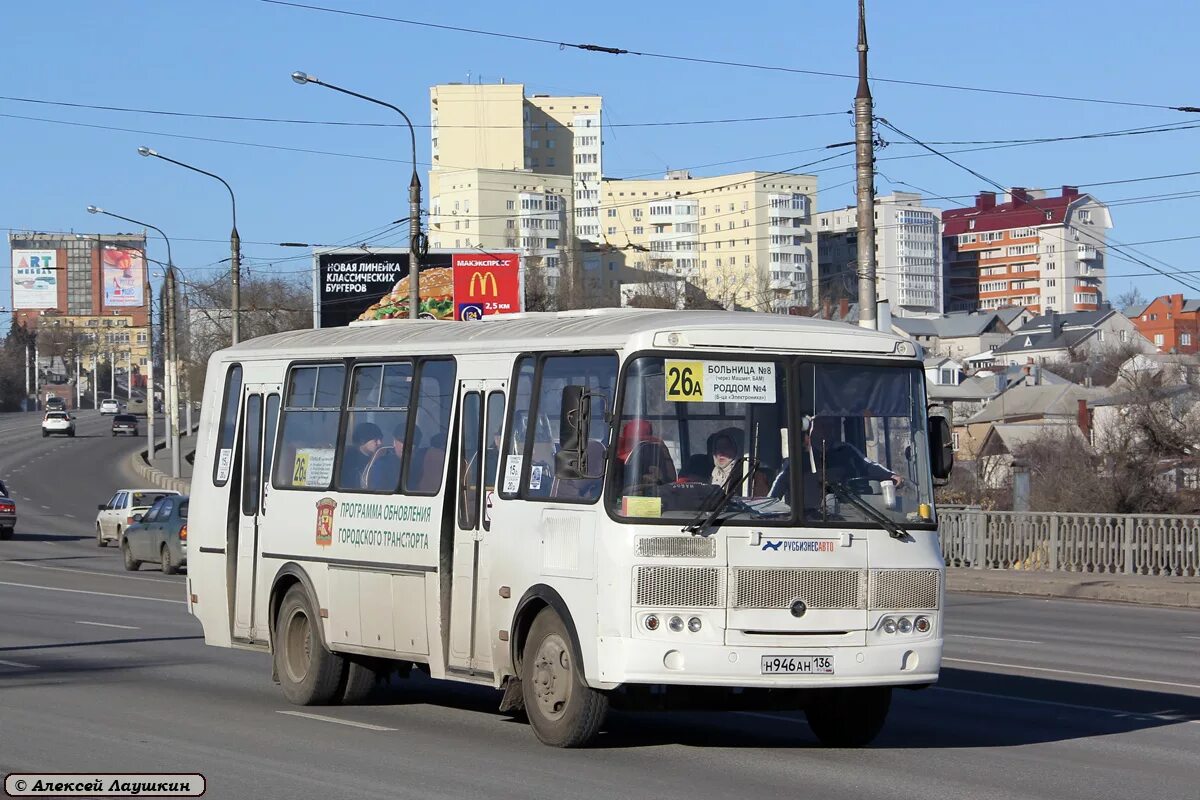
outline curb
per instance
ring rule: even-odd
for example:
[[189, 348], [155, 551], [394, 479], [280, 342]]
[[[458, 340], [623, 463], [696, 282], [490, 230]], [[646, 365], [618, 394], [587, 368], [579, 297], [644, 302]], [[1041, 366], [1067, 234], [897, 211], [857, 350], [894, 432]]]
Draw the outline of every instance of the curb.
[[1119, 578], [1091, 577], [1045, 574], [1036, 577], [1011, 575], [1002, 570], [987, 570], [982, 573], [969, 574], [952, 569], [946, 569], [946, 590], [951, 591], [1071, 599], [1093, 600], [1181, 608], [1200, 609], [1200, 579], [1162, 578], [1160, 584], [1148, 583], [1144, 580], [1124, 580]]
[[[130, 458], [130, 466], [140, 477], [156, 487], [176, 491], [182, 494], [190, 493], [191, 480], [187, 478], [175, 478], [159, 470], [151, 465], [148, 458], [148, 449], [143, 448], [136, 451]], [[157, 452], [166, 448], [166, 438], [162, 440], [156, 440], [153, 449]], [[190, 433], [194, 435], [199, 428], [197, 424]], [[194, 449], [189, 453], [194, 457]], [[183, 457], [187, 458], [186, 452]]]

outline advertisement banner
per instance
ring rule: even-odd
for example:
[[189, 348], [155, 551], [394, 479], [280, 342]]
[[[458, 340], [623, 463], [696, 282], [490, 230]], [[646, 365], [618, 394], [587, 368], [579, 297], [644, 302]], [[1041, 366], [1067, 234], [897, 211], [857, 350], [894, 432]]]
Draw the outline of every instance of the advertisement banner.
[[12, 295], [14, 308], [53, 308], [58, 306], [58, 277], [57, 252], [53, 250], [14, 250], [12, 252]]
[[516, 254], [457, 254], [453, 255], [455, 319], [469, 321], [478, 319], [486, 315], [518, 312], [522, 309], [519, 258]]
[[145, 264], [143, 254], [140, 250], [105, 246], [101, 251], [102, 260], [103, 302], [104, 307], [141, 307], [144, 303]]
[[[368, 252], [343, 248], [335, 252], [316, 252], [318, 282], [314, 299], [317, 304], [317, 324], [322, 328], [343, 326], [353, 321], [399, 319], [408, 318], [410, 293], [408, 252], [404, 251], [373, 250]], [[519, 256], [513, 252], [494, 255], [432, 252], [423, 257], [421, 268], [419, 316], [424, 319], [453, 320], [465, 318], [459, 307], [464, 307], [466, 319], [476, 319], [486, 314], [503, 313], [522, 310]], [[460, 264], [466, 270], [460, 278]]]

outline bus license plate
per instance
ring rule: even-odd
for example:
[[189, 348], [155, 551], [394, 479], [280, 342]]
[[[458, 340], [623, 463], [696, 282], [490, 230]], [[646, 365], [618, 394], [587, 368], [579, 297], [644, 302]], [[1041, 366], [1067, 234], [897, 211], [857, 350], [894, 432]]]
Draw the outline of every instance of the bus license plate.
[[834, 674], [833, 656], [829, 656], [807, 655], [809, 656], [761, 656], [761, 673], [765, 675], [776, 674]]

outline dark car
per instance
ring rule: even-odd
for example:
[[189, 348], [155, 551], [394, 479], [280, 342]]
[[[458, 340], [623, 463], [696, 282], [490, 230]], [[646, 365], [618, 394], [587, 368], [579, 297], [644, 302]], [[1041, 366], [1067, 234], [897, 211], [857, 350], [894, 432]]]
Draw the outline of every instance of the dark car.
[[9, 491], [4, 482], [0, 480], [0, 539], [12, 539], [17, 519], [16, 503], [9, 495]]
[[47, 398], [45, 404], [45, 410], [66, 411], [66, 404], [64, 398], [56, 395], [52, 395]]
[[117, 414], [113, 418], [111, 431], [114, 437], [120, 434], [138, 435], [138, 421], [136, 417], [130, 414]]
[[167, 495], [157, 500], [144, 515], [135, 516], [135, 523], [124, 531], [120, 542], [125, 569], [132, 571], [138, 570], [143, 562], [157, 562], [164, 574], [174, 574], [187, 564], [187, 522], [189, 498], [183, 495]]

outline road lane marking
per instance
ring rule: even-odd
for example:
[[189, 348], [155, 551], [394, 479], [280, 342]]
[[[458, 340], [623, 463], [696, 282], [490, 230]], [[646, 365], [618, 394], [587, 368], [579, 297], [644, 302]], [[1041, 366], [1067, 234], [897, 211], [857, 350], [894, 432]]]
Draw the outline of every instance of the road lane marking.
[[946, 634], [947, 638], [960, 638], [986, 640], [995, 641], [1019, 643], [1034, 644], [1043, 644], [1039, 641], [983, 636], [959, 634]]
[[76, 621], [76, 624], [81, 624], [86, 625], [129, 630], [140, 630], [140, 627], [89, 621]]
[[1176, 682], [1162, 681], [1124, 676], [1112, 675], [1034, 666], [951, 658], [943, 658], [943, 663], [949, 662], [1016, 669], [1103, 679], [1118, 681], [1124, 681], [1156, 685], [1200, 690], [1200, 685]]
[[128, 576], [123, 574], [70, 568], [56, 567], [13, 560], [0, 560], [0, 564], [6, 564], [55, 571], [64, 571], [74, 573], [119, 578], [123, 580], [132, 580], [170, 584], [183, 586], [181, 581], [132, 576]]
[[161, 598], [154, 598], [95, 591], [61, 588], [2, 581], [0, 581], [0, 586], [6, 586], [72, 593], [103, 596], [124, 599], [129, 599], [178, 604], [185, 604], [187, 601]]
[[50, 508], [50, 506], [46, 505], [41, 505], [41, 508], [47, 510], [51, 509]]
[[368, 730], [384, 732], [395, 731], [398, 729], [388, 727], [340, 719], [332, 717], [302, 712], [277, 710], [276, 713], [292, 716], [355, 727]]
[[74, 519], [76, 518], [75, 515], [68, 513], [67, 513], [63, 516]]
[[1116, 716], [1193, 724], [1200, 724], [1200, 720], [1178, 715], [1158, 712], [1138, 712], [1109, 708], [1022, 697], [1013, 695], [1006, 695], [938, 686], [930, 687], [930, 691], [951, 693], [1009, 701], [1015, 701], [1032, 704], [1109, 714]]
[[0, 660], [0, 665], [2, 665], [16, 668], [35, 669], [35, 665], [30, 665], [12, 661]]
[[1195, 636], [1185, 635], [1183, 638], [1196, 640], [1200, 640], [1200, 636]]

